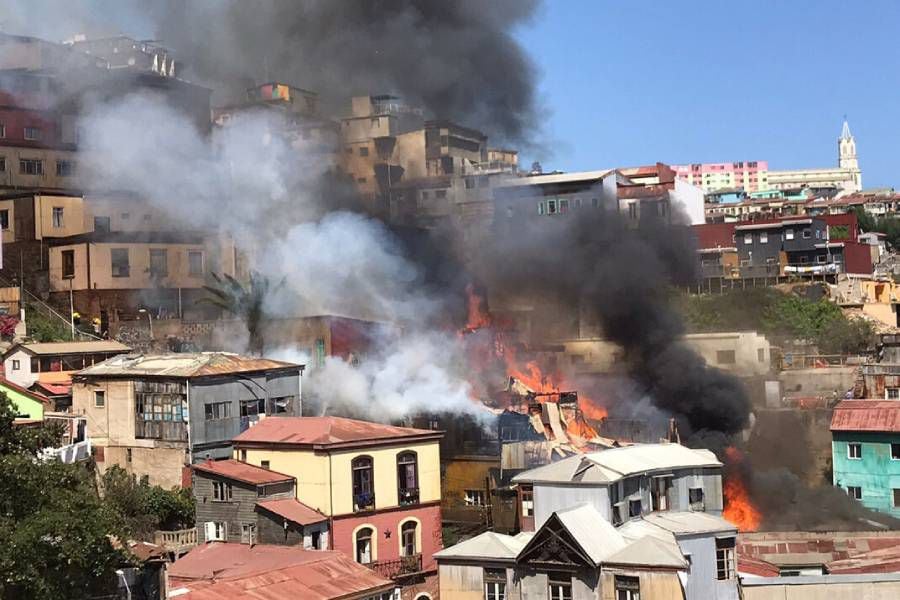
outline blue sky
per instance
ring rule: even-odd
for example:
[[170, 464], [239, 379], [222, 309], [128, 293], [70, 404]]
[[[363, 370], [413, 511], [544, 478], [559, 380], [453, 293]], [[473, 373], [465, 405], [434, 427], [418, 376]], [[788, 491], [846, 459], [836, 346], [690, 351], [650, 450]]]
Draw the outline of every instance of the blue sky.
[[691, 1], [547, 0], [535, 19], [516, 34], [540, 71], [539, 99], [552, 155], [540, 156], [544, 167], [570, 171], [661, 162], [675, 163], [768, 160], [771, 169], [806, 168], [836, 165], [837, 143], [844, 113], [856, 138], [864, 187], [900, 186], [900, 1], [766, 0], [735, 2]]

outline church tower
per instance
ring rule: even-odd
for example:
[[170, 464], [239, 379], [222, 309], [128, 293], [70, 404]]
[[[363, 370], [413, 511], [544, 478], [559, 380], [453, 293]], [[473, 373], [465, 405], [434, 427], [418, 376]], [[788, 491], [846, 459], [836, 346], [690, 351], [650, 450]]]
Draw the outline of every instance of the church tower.
[[842, 129], [841, 135], [838, 140], [839, 158], [839, 167], [847, 170], [851, 172], [853, 176], [853, 189], [848, 189], [847, 191], [853, 192], [862, 190], [861, 177], [861, 173], [858, 162], [855, 141], [853, 136], [850, 131], [849, 125], [845, 117]]

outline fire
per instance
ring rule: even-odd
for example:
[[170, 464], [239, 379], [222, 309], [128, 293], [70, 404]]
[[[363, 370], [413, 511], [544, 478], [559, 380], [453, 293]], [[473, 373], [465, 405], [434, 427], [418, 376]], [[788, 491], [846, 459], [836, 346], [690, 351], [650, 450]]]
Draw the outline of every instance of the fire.
[[761, 514], [751, 501], [739, 468], [744, 459], [743, 455], [737, 448], [729, 447], [726, 451], [726, 475], [724, 489], [725, 507], [723, 513], [724, 518], [738, 527], [739, 531], [744, 532], [757, 531], [761, 522]]
[[467, 304], [467, 319], [466, 330], [472, 331], [483, 328], [492, 326], [492, 318], [486, 306], [486, 301], [484, 297], [476, 293], [474, 285], [470, 283], [466, 286]]

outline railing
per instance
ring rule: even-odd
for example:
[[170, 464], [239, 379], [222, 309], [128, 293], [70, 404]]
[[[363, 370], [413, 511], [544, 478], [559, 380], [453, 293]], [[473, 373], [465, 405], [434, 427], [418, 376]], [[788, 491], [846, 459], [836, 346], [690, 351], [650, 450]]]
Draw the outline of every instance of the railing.
[[370, 510], [375, 508], [375, 497], [374, 493], [362, 493], [360, 494], [355, 494], [353, 499], [354, 503], [354, 512]]
[[900, 375], [900, 365], [883, 364], [862, 365], [862, 375]]
[[781, 358], [781, 370], [786, 370], [816, 368], [820, 368], [832, 366], [860, 365], [866, 362], [867, 357], [863, 355], [835, 355], [813, 354], [803, 354], [785, 353]]
[[59, 448], [50, 448], [42, 450], [42, 456], [45, 460], [56, 459], [66, 464], [72, 464], [76, 462], [85, 461], [89, 459], [91, 455], [91, 448], [90, 439], [63, 446]]
[[399, 488], [398, 493], [400, 505], [404, 505], [417, 504], [419, 501], [419, 487], [413, 488]]
[[166, 531], [158, 530], [154, 532], [154, 543], [165, 548], [169, 551], [179, 555], [189, 550], [198, 544], [198, 529], [196, 527], [188, 529], [171, 531]]
[[393, 560], [377, 561], [369, 563], [366, 566], [375, 571], [384, 578], [391, 579], [401, 578], [405, 576], [421, 572], [422, 570], [422, 554], [410, 555]]

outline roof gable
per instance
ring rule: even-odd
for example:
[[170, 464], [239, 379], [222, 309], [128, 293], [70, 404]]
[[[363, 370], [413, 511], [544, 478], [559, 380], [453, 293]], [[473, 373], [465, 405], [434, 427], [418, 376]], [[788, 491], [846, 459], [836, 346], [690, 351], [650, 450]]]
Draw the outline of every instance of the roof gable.
[[600, 561], [595, 561], [567, 529], [555, 512], [544, 524], [518, 555], [517, 562], [540, 568], [560, 570], [572, 570], [582, 567], [598, 568]]

